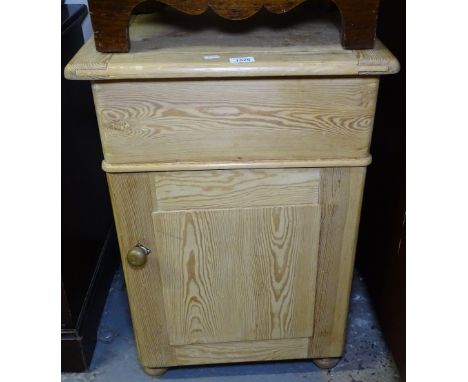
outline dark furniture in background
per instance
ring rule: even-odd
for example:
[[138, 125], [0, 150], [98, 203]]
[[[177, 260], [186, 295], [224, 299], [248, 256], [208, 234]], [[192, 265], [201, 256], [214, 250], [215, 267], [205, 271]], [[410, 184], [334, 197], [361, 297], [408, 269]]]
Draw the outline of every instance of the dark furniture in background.
[[[101, 52], [118, 52], [123, 53], [129, 51], [129, 35], [128, 26], [131, 15], [141, 3], [147, 4], [149, 0], [88, 0], [91, 12], [91, 19], [95, 35], [96, 49]], [[216, 0], [159, 0], [157, 4], [167, 4], [182, 12], [193, 15], [199, 15], [210, 9], [222, 17], [231, 20], [241, 20], [253, 16], [264, 7], [272, 13], [282, 14], [293, 9], [307, 0], [254, 0], [250, 1]], [[342, 45], [347, 49], [368, 49], [373, 48], [376, 30], [379, 0], [332, 0], [340, 10], [342, 38]]]
[[373, 163], [368, 169], [363, 205], [361, 225], [357, 254], [357, 263], [367, 283], [384, 335], [396, 361], [403, 381], [405, 380], [406, 358], [405, 342], [406, 330], [405, 290], [406, 284], [405, 251], [405, 134], [404, 83], [405, 79], [404, 32], [404, 0], [381, 0], [379, 19], [378, 36], [387, 47], [393, 52], [400, 62], [402, 70], [397, 75], [384, 77], [381, 81], [372, 144]]
[[97, 329], [110, 284], [117, 265], [118, 253], [112, 215], [105, 176], [100, 167], [102, 155], [90, 84], [86, 82], [68, 81], [63, 78], [63, 68], [83, 44], [81, 24], [88, 12], [84, 5], [61, 5], [62, 9], [62, 122], [62, 270], [61, 297], [62, 303], [61, 326], [62, 371], [83, 371], [89, 366], [96, 340]]

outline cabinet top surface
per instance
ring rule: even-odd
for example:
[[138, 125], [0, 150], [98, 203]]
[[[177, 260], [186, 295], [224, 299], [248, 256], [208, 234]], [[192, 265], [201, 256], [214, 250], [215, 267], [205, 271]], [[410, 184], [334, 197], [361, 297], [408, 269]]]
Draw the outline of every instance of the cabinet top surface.
[[291, 17], [262, 13], [251, 19], [241, 22], [225, 21], [209, 13], [201, 16], [189, 16], [168, 10], [158, 14], [139, 15], [132, 18], [130, 28], [130, 52], [109, 54], [96, 52], [93, 37], [85, 44], [65, 68], [65, 78], [80, 80], [109, 80], [132, 79], [244, 77], [287, 76], [378, 75], [396, 73], [399, 69], [398, 61], [380, 41], [376, 40], [375, 48], [371, 50], [345, 50], [341, 47], [339, 26], [326, 19], [302, 14]]

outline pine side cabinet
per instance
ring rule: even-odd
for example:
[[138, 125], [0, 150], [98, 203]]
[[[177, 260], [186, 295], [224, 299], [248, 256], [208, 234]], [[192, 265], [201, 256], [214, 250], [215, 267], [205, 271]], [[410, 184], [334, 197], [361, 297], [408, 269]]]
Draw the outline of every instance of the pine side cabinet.
[[113, 55], [97, 52], [91, 39], [64, 69], [67, 79], [91, 80], [104, 155], [103, 168], [107, 174], [139, 357], [145, 371], [156, 376], [171, 366], [310, 358], [323, 367], [332, 367], [342, 354], [366, 166], [372, 161], [369, 153], [380, 75], [398, 72], [398, 62], [378, 39], [372, 50], [343, 50], [338, 27], [325, 21], [303, 19], [284, 28], [276, 28], [265, 22], [239, 33], [231, 29], [210, 25], [207, 19], [194, 18], [195, 26], [171, 13], [135, 16], [130, 25], [131, 52]]

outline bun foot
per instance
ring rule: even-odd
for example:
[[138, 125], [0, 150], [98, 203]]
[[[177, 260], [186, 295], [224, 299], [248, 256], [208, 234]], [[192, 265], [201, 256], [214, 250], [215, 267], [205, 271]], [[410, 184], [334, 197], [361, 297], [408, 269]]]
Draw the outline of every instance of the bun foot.
[[155, 368], [143, 367], [145, 373], [151, 376], [160, 376], [166, 373], [167, 369], [168, 368]]
[[318, 367], [322, 369], [331, 369], [335, 367], [338, 363], [340, 359], [341, 358], [320, 358], [316, 359], [313, 359], [314, 364]]

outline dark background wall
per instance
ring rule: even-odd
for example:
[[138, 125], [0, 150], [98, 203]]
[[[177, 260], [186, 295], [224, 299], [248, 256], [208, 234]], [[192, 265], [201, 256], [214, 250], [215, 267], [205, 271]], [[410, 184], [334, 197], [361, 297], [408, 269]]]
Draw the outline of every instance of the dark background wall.
[[357, 255], [357, 265], [368, 285], [375, 308], [384, 333], [404, 380], [406, 364], [405, 337], [405, 179], [405, 111], [404, 106], [405, 66], [405, 20], [403, 0], [381, 0], [378, 31], [378, 36], [399, 60], [401, 65], [400, 74], [383, 77], [381, 82], [371, 150], [374, 161], [368, 170], [365, 190]]
[[96, 340], [97, 329], [109, 287], [118, 259], [118, 253], [110, 202], [105, 175], [100, 166], [103, 158], [90, 84], [86, 81], [68, 81], [63, 76], [64, 67], [84, 43], [82, 32], [82, 23], [88, 13], [86, 7], [78, 5], [61, 5], [62, 22], [61, 51], [61, 157], [62, 165], [61, 190], [61, 324], [62, 371], [81, 371], [86, 369], [90, 362]]

